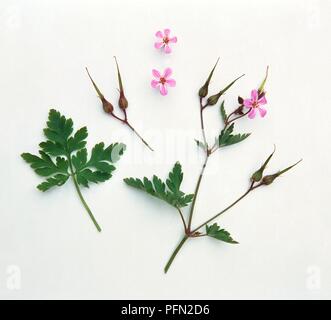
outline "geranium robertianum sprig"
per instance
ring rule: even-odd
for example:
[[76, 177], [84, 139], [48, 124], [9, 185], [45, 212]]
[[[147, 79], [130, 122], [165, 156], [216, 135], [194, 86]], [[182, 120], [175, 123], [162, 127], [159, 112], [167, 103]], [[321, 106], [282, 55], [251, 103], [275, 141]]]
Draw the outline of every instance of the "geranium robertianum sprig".
[[126, 97], [125, 97], [122, 79], [116, 57], [114, 57], [116, 65], [119, 87], [119, 91], [120, 97], [119, 95], [118, 105], [122, 112], [124, 116], [124, 118], [122, 118], [118, 116], [114, 113], [114, 108], [112, 104], [108, 101], [106, 99], [100, 90], [91, 76], [87, 68], [86, 69], [88, 75], [102, 103], [104, 111], [111, 116], [127, 126], [131, 129], [148, 148], [152, 151], [154, 151], [146, 141], [137, 131], [131, 124], [128, 120], [127, 110], [128, 106], [128, 101]]
[[50, 109], [47, 126], [44, 130], [47, 141], [40, 143], [39, 156], [28, 153], [22, 153], [22, 157], [38, 175], [47, 179], [36, 187], [40, 190], [44, 192], [56, 186], [63, 186], [71, 176], [75, 188], [82, 203], [98, 231], [102, 231], [100, 227], [81, 193], [80, 186], [89, 187], [89, 183], [96, 183], [103, 182], [110, 179], [115, 168], [113, 164], [118, 160], [125, 150], [125, 145], [120, 143], [114, 143], [105, 148], [104, 142], [96, 144], [92, 150], [90, 157], [85, 147], [88, 134], [87, 128], [83, 127], [73, 134], [73, 122], [71, 118], [67, 119], [56, 110]]
[[[264, 87], [267, 78], [267, 74], [258, 90], [252, 90], [251, 99], [246, 99], [238, 98], [239, 106], [231, 113], [227, 115], [224, 105], [224, 100], [221, 104], [220, 111], [224, 124], [224, 126], [212, 147], [209, 146], [205, 135], [203, 112], [207, 107], [215, 105], [219, 99], [238, 79], [236, 79], [218, 93], [208, 98], [205, 103], [204, 100], [208, 94], [208, 87], [217, 63], [216, 63], [203, 87], [199, 91], [201, 129], [203, 138], [203, 142], [197, 141], [198, 146], [202, 148], [205, 154], [205, 159], [193, 194], [186, 195], [179, 188], [183, 178], [183, 174], [179, 163], [176, 164], [174, 169], [169, 175], [169, 177], [177, 177], [177, 188], [173, 190], [171, 181], [162, 182], [160, 178], [154, 176], [152, 181], [145, 177], [143, 180], [131, 178], [123, 180], [129, 185], [133, 187], [144, 191], [151, 195], [169, 203], [178, 210], [184, 227], [184, 234], [182, 239], [172, 254], [165, 267], [164, 271], [167, 272], [176, 256], [186, 241], [190, 238], [198, 238], [208, 236], [224, 242], [235, 244], [236, 242], [227, 230], [221, 229], [217, 223], [209, 224], [230, 209], [254, 190], [260, 187], [270, 185], [278, 177], [294, 167], [297, 163], [273, 174], [264, 176], [264, 171], [274, 152], [270, 155], [261, 167], [252, 175], [248, 189], [237, 199], [231, 204], [221, 211], [197, 227], [192, 228], [192, 221], [195, 205], [202, 179], [209, 157], [217, 150], [241, 142], [247, 138], [250, 134], [233, 134], [235, 121], [247, 115], [253, 119], [257, 110], [263, 118], [266, 112], [262, 107], [266, 102]], [[173, 197], [174, 192], [185, 197], [186, 200], [183, 206], [179, 206], [177, 202], [168, 201]], [[188, 221], [187, 223], [181, 208], [191, 203]], [[246, 112], [243, 111], [244, 107], [248, 109]], [[200, 230], [205, 227], [204, 231]], [[176, 170], [177, 174], [173, 174]]]

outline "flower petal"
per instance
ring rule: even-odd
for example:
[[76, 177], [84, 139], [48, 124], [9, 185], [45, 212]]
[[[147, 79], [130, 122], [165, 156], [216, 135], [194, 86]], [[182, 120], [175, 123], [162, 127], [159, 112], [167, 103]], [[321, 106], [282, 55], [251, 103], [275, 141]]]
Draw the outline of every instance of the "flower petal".
[[153, 76], [159, 79], [161, 76], [160, 72], [155, 69], [153, 69], [152, 72]]
[[163, 75], [163, 78], [167, 79], [170, 75], [171, 77], [172, 71], [172, 69], [170, 68], [166, 68]]
[[160, 87], [160, 91], [161, 95], [165, 96], [166, 94], [167, 96], [168, 91], [165, 85], [163, 84], [161, 84]]
[[154, 46], [156, 49], [160, 49], [164, 44], [164, 42], [155, 42]]
[[169, 38], [169, 43], [176, 43], [177, 41], [177, 37], [171, 37], [173, 38]]
[[263, 105], [267, 104], [267, 101], [264, 95], [258, 102], [259, 105]]
[[151, 86], [154, 88], [157, 88], [160, 83], [160, 82], [156, 80], [152, 80], [151, 82]]
[[253, 107], [249, 113], [248, 112], [248, 116], [250, 119], [254, 119], [256, 114], [256, 109], [254, 108]]
[[266, 115], [267, 111], [266, 109], [262, 108], [258, 108], [260, 115], [262, 118]]
[[251, 91], [251, 98], [253, 101], [257, 101], [258, 99], [258, 91], [255, 89]]
[[168, 37], [170, 33], [170, 29], [164, 29], [164, 36]]
[[175, 87], [176, 85], [176, 81], [173, 79], [167, 79], [166, 82], [170, 87]]
[[244, 99], [244, 102], [243, 103], [245, 107], [250, 108], [252, 107], [252, 103], [251, 99]]
[[156, 37], [163, 38], [163, 33], [161, 31], [157, 31], [155, 35]]
[[165, 53], [169, 54], [170, 52], [171, 54], [172, 50], [169, 45], [165, 45], [164, 49], [165, 51]]

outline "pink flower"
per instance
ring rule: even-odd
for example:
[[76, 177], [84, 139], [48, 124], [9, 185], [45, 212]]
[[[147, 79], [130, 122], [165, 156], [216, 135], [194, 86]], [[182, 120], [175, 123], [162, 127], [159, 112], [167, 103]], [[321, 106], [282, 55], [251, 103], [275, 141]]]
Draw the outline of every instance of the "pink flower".
[[258, 110], [260, 114], [261, 117], [264, 117], [266, 115], [267, 111], [263, 108], [260, 106], [267, 104], [267, 101], [265, 97], [265, 92], [259, 93], [257, 89], [256, 91], [255, 89], [251, 91], [251, 99], [245, 99], [243, 103], [245, 107], [249, 108], [250, 110], [247, 116], [251, 119], [255, 118], [256, 114], [256, 110]]
[[162, 31], [158, 31], [155, 35], [159, 38], [163, 40], [157, 42], [156, 41], [154, 45], [156, 49], [160, 49], [164, 48], [165, 53], [169, 54], [172, 51], [169, 45], [171, 43], [176, 43], [177, 41], [177, 37], [170, 37], [170, 29], [164, 29], [164, 30], [163, 34]]
[[162, 76], [161, 76], [160, 72], [154, 69], [152, 71], [153, 76], [156, 78], [151, 81], [151, 86], [154, 88], [159, 88], [161, 95], [165, 96], [168, 93], [167, 86], [173, 87], [176, 86], [176, 81], [173, 79], [169, 79], [172, 73], [172, 69], [170, 68], [166, 68]]

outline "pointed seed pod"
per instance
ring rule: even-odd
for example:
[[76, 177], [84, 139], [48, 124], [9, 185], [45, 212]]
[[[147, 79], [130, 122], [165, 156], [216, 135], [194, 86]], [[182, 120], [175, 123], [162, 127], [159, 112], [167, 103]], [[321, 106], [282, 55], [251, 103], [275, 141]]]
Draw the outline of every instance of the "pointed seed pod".
[[124, 91], [121, 76], [119, 69], [118, 63], [115, 55], [114, 58], [116, 63], [119, 86], [119, 89], [120, 95], [118, 103], [119, 107], [124, 110], [125, 109], [128, 107], [128, 102], [124, 94]]
[[234, 83], [242, 77], [245, 75], [243, 74], [234, 80], [223, 89], [216, 94], [208, 98], [207, 103], [208, 106], [212, 106], [216, 104], [221, 96], [231, 87]]
[[208, 92], [208, 88], [212, 77], [215, 69], [219, 61], [219, 58], [218, 58], [206, 81], [205, 83], [200, 89], [198, 95], [199, 93], [200, 98], [203, 98], [207, 96]]
[[113, 105], [108, 101], [105, 98], [101, 92], [92, 78], [87, 68], [86, 69], [87, 73], [98, 95], [98, 96], [102, 102], [103, 108], [106, 113], [112, 113], [114, 108], [113, 109]]
[[269, 185], [278, 177], [284, 173], [291, 169], [295, 166], [302, 161], [302, 159], [300, 160], [294, 164], [274, 174], [270, 175], [264, 176], [261, 183], [265, 185]]
[[276, 149], [275, 145], [274, 148], [274, 150], [269, 156], [262, 166], [252, 175], [251, 180], [255, 182], [259, 182], [262, 178], [263, 177], [263, 173], [268, 163], [272, 157]]

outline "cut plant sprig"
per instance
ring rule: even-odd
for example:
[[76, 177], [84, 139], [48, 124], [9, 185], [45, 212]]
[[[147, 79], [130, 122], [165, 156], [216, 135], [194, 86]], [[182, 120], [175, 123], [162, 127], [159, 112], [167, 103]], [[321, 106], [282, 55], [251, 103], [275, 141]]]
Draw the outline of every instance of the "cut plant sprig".
[[152, 151], [154, 151], [150, 145], [146, 141], [137, 131], [131, 124], [128, 119], [127, 110], [129, 104], [127, 99], [124, 93], [124, 89], [121, 75], [116, 57], [114, 57], [116, 65], [117, 70], [117, 74], [119, 86], [119, 96], [118, 105], [123, 114], [124, 117], [122, 118], [118, 116], [114, 113], [114, 108], [112, 104], [106, 99], [101, 91], [96, 84], [89, 72], [88, 68], [86, 68], [87, 73], [92, 83], [95, 90], [102, 103], [104, 111], [111, 116], [119, 121], [124, 124], [132, 130], [145, 145]]
[[[265, 175], [263, 174], [274, 153], [276, 148], [255, 173], [251, 176], [249, 185], [245, 192], [233, 202], [224, 209], [201, 224], [197, 227], [192, 227], [193, 217], [196, 202], [203, 177], [210, 157], [215, 151], [238, 143], [244, 140], [250, 135], [249, 133], [243, 134], [234, 133], [234, 127], [237, 120], [246, 116], [254, 118], [257, 108], [263, 118], [266, 112], [262, 110], [261, 105], [266, 104], [264, 87], [265, 87], [268, 71], [258, 90], [252, 90], [250, 99], [237, 98], [239, 105], [228, 115], [225, 109], [225, 104], [222, 100], [220, 107], [220, 113], [224, 126], [211, 148], [206, 140], [203, 112], [207, 107], [215, 105], [221, 97], [240, 77], [234, 80], [217, 94], [208, 98], [209, 85], [218, 62], [217, 60], [206, 81], [199, 91], [200, 112], [201, 128], [203, 141], [196, 140], [197, 146], [203, 150], [205, 157], [193, 194], [186, 195], [178, 190], [183, 178], [183, 174], [179, 163], [176, 164], [174, 170], [169, 175], [169, 179], [176, 177], [177, 184], [177, 188], [168, 190], [173, 184], [168, 182], [164, 183], [161, 179], [155, 176], [150, 180], [145, 177], [143, 180], [131, 178], [123, 180], [130, 186], [141, 190], [172, 205], [179, 213], [182, 221], [184, 232], [182, 238], [170, 257], [164, 269], [167, 273], [175, 258], [187, 240], [192, 238], [211, 237], [220, 241], [232, 244], [238, 243], [225, 229], [220, 227], [214, 220], [232, 208], [254, 190], [263, 186], [267, 186], [273, 183], [275, 179], [291, 169], [299, 163], [298, 162], [288, 167], [273, 174]], [[183, 210], [189, 205], [189, 213], [186, 219]], [[186, 200], [180, 206], [176, 197]], [[244, 113], [244, 106], [249, 110]], [[175, 198], [178, 202], [173, 202]]]
[[81, 201], [98, 231], [101, 232], [101, 228], [95, 218], [93, 214], [82, 195], [80, 186], [89, 187], [89, 183], [100, 183], [110, 179], [115, 168], [113, 164], [118, 160], [125, 150], [125, 145], [120, 143], [114, 143], [105, 148], [104, 142], [96, 144], [92, 150], [90, 157], [85, 147], [88, 134], [86, 126], [80, 129], [73, 135], [73, 121], [60, 114], [57, 110], [50, 109], [47, 126], [44, 130], [47, 141], [39, 143], [40, 149], [39, 156], [28, 153], [22, 153], [22, 157], [38, 175], [46, 178], [46, 180], [37, 186], [38, 190], [45, 192], [54, 187], [64, 185], [70, 177]]

